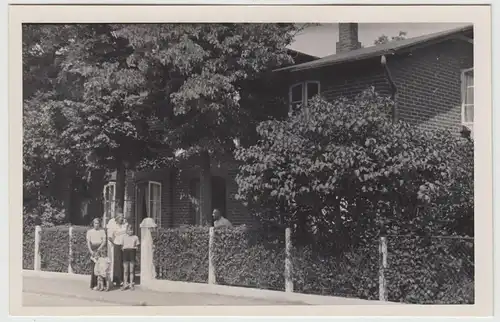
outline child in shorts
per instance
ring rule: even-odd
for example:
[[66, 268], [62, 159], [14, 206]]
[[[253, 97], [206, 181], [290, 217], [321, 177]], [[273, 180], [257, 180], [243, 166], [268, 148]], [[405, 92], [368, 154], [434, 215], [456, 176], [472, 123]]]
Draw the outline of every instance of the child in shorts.
[[122, 290], [129, 289], [134, 290], [135, 271], [136, 255], [138, 246], [140, 244], [138, 236], [134, 235], [132, 226], [128, 226], [126, 232], [126, 233], [123, 237], [122, 252], [123, 250], [123, 262], [124, 280]]

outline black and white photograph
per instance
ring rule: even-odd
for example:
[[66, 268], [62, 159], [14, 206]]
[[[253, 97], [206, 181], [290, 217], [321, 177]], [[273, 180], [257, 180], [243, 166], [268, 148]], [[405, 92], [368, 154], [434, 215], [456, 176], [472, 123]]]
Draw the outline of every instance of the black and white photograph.
[[175, 306], [353, 306], [476, 305], [475, 193], [475, 149], [477, 125], [475, 100], [480, 94], [475, 86], [475, 26], [473, 22], [367, 22], [363, 20], [320, 22], [182, 22], [126, 23], [111, 19], [105, 23], [22, 22], [22, 120], [22, 259], [22, 307]]

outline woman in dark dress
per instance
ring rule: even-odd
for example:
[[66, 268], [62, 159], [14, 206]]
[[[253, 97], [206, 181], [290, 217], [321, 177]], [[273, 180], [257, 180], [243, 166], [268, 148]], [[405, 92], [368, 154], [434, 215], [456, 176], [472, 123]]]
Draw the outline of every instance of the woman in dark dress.
[[87, 245], [90, 255], [89, 259], [91, 263], [91, 275], [90, 288], [95, 289], [97, 285], [97, 278], [94, 274], [94, 269], [95, 263], [91, 259], [92, 256], [103, 249], [106, 244], [106, 238], [105, 231], [101, 227], [99, 218], [95, 218], [92, 222], [92, 228], [88, 230], [86, 235]]

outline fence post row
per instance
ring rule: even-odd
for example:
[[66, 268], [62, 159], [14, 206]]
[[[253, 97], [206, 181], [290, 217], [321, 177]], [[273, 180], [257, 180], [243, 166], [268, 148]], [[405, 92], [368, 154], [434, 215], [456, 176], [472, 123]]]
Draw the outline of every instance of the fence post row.
[[387, 237], [383, 236], [384, 237], [380, 237], [379, 244], [379, 301], [388, 301], [387, 290], [387, 283], [385, 273], [387, 266]]
[[293, 270], [292, 261], [292, 254], [291, 229], [286, 227], [285, 232], [285, 292], [293, 292], [293, 281], [292, 274]]
[[35, 228], [35, 232], [34, 261], [34, 270], [36, 271], [40, 271], [41, 269], [41, 265], [40, 246], [41, 234], [42, 228], [38, 224]]
[[209, 248], [208, 253], [209, 265], [208, 270], [209, 268], [208, 275], [208, 284], [216, 284], [216, 279], [214, 263], [214, 236], [215, 230], [214, 232], [214, 227], [210, 227], [209, 230]]

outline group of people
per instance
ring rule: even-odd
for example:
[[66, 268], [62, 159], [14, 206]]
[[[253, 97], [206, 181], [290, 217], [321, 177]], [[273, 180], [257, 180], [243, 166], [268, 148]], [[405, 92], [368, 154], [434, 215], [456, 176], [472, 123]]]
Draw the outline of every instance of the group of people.
[[[94, 218], [92, 222], [92, 228], [87, 231], [86, 239], [90, 256], [92, 271], [91, 275], [90, 288], [94, 290], [98, 290], [97, 282], [98, 278], [95, 272], [96, 258], [102, 256], [106, 251], [106, 247], [108, 247], [107, 251], [111, 258], [112, 272], [111, 281], [106, 281], [106, 283], [111, 283], [116, 286], [120, 286], [122, 290], [130, 289], [134, 289], [136, 254], [140, 243], [138, 236], [134, 234], [132, 226], [127, 221], [121, 213], [117, 213], [115, 217], [108, 222], [105, 229], [101, 225], [100, 218]], [[230, 221], [221, 215], [221, 211], [215, 208], [212, 214], [215, 227], [231, 227], [232, 225]]]
[[97, 277], [95, 273], [95, 261], [91, 260], [102, 255], [108, 246], [108, 253], [112, 259], [112, 272], [111, 281], [106, 281], [106, 283], [111, 283], [116, 286], [120, 286], [122, 290], [130, 289], [134, 289], [135, 269], [137, 251], [140, 242], [138, 236], [134, 234], [132, 226], [127, 222], [120, 212], [108, 222], [105, 229], [103, 229], [99, 218], [95, 218], [92, 222], [92, 228], [87, 231], [87, 244], [90, 255], [92, 271], [91, 275], [90, 288], [97, 291]]

